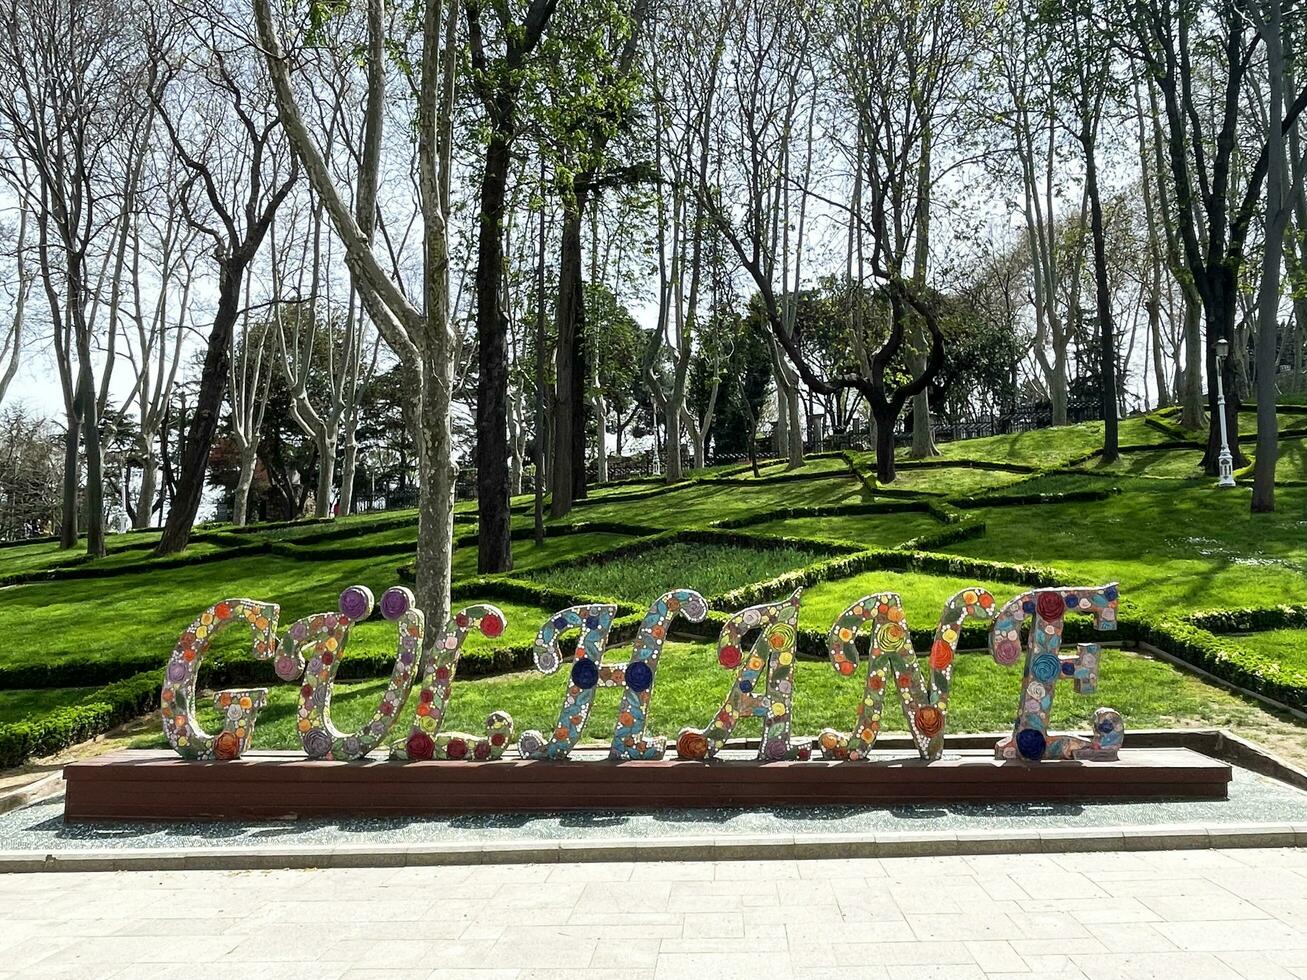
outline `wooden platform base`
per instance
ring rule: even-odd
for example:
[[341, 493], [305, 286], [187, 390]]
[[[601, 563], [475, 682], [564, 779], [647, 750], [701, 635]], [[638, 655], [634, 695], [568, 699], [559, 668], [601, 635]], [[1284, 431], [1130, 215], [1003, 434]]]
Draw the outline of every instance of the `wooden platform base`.
[[864, 762], [755, 762], [742, 752], [709, 763], [677, 761], [611, 763], [598, 754], [579, 753], [565, 764], [501, 759], [496, 762], [309, 762], [297, 753], [253, 753], [235, 762], [187, 762], [168, 751], [120, 751], [66, 766], [66, 820], [172, 820], [416, 815], [482, 812], [937, 803], [1076, 802], [1165, 799], [1226, 799], [1231, 766], [1188, 749], [1124, 749], [1118, 762], [1000, 762], [988, 750], [962, 750], [931, 764], [890, 751]]

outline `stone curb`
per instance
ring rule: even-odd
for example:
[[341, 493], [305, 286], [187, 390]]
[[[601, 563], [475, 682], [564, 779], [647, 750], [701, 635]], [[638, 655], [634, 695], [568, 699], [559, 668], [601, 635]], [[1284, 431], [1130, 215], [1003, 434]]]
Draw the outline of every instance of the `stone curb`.
[[63, 788], [62, 772], [58, 771], [48, 774], [10, 791], [0, 794], [0, 814], [6, 813], [62, 792]]
[[0, 852], [0, 873], [137, 871], [258, 870], [326, 868], [452, 866], [501, 864], [753, 860], [799, 860], [1160, 850], [1307, 847], [1307, 823], [1226, 825], [1207, 828], [1195, 825], [1163, 825], [1034, 831], [773, 836], [540, 842], [526, 840], [442, 845], [350, 845], [295, 849], [266, 848], [106, 849], [49, 853], [16, 851]]

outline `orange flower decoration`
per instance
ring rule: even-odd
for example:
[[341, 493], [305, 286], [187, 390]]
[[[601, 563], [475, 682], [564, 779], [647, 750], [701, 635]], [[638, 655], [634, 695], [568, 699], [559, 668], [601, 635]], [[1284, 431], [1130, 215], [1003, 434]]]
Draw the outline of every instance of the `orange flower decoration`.
[[932, 738], [940, 733], [943, 727], [943, 714], [937, 707], [926, 705], [920, 707], [916, 710], [914, 718], [917, 729], [924, 735]]
[[931, 667], [942, 670], [947, 668], [952, 663], [954, 655], [952, 647], [940, 639], [933, 644], [931, 654]]
[[214, 749], [215, 758], [222, 760], [233, 760], [239, 757], [241, 748], [241, 741], [234, 731], [224, 731], [215, 738]]
[[676, 744], [677, 754], [681, 759], [701, 760], [706, 758], [708, 753], [708, 741], [702, 733], [695, 731], [688, 731], [681, 733]]

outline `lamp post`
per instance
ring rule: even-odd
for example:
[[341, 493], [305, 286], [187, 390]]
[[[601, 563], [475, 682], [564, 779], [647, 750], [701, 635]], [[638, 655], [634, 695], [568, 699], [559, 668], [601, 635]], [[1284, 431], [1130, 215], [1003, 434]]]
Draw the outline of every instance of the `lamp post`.
[[1215, 344], [1217, 363], [1216, 378], [1220, 441], [1220, 451], [1218, 457], [1219, 487], [1234, 487], [1232, 454], [1229, 450], [1223, 381], [1224, 362], [1229, 352], [1229, 341], [1221, 337]]

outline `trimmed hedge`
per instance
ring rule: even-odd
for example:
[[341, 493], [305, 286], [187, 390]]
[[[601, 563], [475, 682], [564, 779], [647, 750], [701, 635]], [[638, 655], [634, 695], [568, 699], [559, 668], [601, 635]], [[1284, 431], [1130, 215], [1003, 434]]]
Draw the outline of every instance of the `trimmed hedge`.
[[1265, 656], [1190, 623], [1180, 620], [1163, 620], [1152, 622], [1140, 618], [1130, 624], [1134, 638], [1143, 641], [1234, 685], [1301, 709], [1307, 709], [1307, 674], [1288, 668]]
[[924, 459], [912, 459], [896, 461], [895, 466], [896, 470], [961, 468], [1038, 475], [1041, 471], [1040, 467], [1030, 464], [1003, 462], [990, 462], [965, 458], [939, 457]]
[[948, 503], [955, 507], [966, 509], [1012, 506], [1072, 503], [1104, 501], [1121, 492], [1120, 487], [1113, 486], [1105, 489], [1091, 489], [1048, 493], [996, 494], [988, 496], [966, 496], [949, 498]]
[[108, 578], [143, 570], [164, 571], [176, 568], [225, 560], [236, 557], [267, 553], [272, 550], [272, 542], [253, 542], [218, 551], [177, 555], [161, 558], [148, 562], [107, 565], [83, 564], [60, 566], [14, 574], [0, 577], [0, 587], [34, 582], [100, 578]]
[[149, 671], [106, 686], [89, 695], [78, 704], [61, 708], [20, 722], [0, 725], [0, 769], [11, 768], [22, 764], [32, 757], [47, 756], [104, 733], [116, 726], [154, 709], [158, 705], [161, 686], [160, 671]]
[[1294, 605], [1284, 604], [1270, 607], [1200, 611], [1184, 617], [1183, 621], [1200, 629], [1216, 634], [1248, 633], [1289, 628], [1307, 628], [1307, 605]]
[[1148, 415], [1143, 418], [1144, 424], [1167, 435], [1176, 440], [1188, 440], [1192, 442], [1194, 438], [1193, 434], [1168, 418], [1160, 418]]
[[899, 550], [920, 551], [931, 551], [963, 541], [983, 536], [987, 530], [984, 522], [977, 520], [950, 524], [938, 531], [924, 534], [903, 543], [899, 546]]
[[774, 521], [804, 518], [914, 512], [934, 513], [935, 500], [920, 499], [805, 506], [775, 509], [735, 518], [727, 518], [711, 521], [707, 527], [720, 530], [740, 529]]

